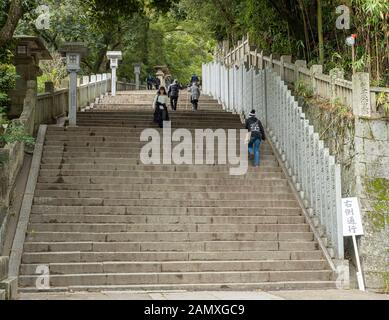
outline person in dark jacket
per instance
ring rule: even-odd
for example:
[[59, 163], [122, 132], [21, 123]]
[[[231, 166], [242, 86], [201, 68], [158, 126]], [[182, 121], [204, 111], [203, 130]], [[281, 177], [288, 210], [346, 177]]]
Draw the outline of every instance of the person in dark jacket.
[[148, 74], [147, 79], [146, 77], [147, 87], [148, 90], [152, 90], [153, 88], [153, 84], [154, 80], [151, 74]]
[[154, 81], [155, 87], [158, 91], [161, 85], [161, 82], [159, 78], [155, 78], [155, 83]]
[[255, 111], [256, 110], [252, 110], [249, 115], [249, 117], [246, 121], [246, 128], [249, 132], [250, 138], [247, 142], [248, 142], [248, 149], [249, 155], [254, 155], [254, 167], [258, 167], [260, 163], [260, 145], [262, 141], [266, 140], [264, 129], [260, 120], [256, 118]]
[[174, 80], [173, 84], [170, 85], [168, 91], [168, 96], [170, 97], [170, 101], [172, 110], [176, 111], [178, 102], [179, 94], [180, 87], [177, 81], [178, 80]]

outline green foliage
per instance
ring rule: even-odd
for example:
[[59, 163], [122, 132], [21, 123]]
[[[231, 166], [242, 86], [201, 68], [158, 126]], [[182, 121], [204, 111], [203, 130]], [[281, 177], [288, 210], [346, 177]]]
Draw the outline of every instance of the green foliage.
[[44, 92], [45, 86], [45, 82], [52, 82], [55, 88], [59, 88], [62, 80], [66, 78], [68, 75], [65, 64], [62, 58], [57, 52], [52, 53], [53, 60], [40, 61], [40, 68], [42, 72], [42, 76], [38, 77], [38, 92]]
[[294, 90], [297, 95], [301, 97], [308, 98], [308, 99], [313, 97], [314, 94], [313, 89], [313, 88], [300, 79], [294, 82]]
[[10, 143], [19, 142], [23, 142], [27, 145], [34, 145], [34, 139], [30, 136], [25, 133], [24, 126], [20, 122], [16, 121], [9, 121], [7, 118], [6, 113], [4, 108], [0, 107], [0, 147], [4, 147], [6, 144]]
[[382, 110], [385, 116], [389, 116], [389, 94], [384, 92], [380, 92], [377, 96], [376, 105], [378, 111]]
[[210, 35], [208, 36], [202, 25], [190, 20], [185, 20], [179, 21], [175, 20], [173, 12], [166, 15], [161, 16], [154, 22], [150, 22], [150, 27], [148, 41], [148, 61], [151, 66], [164, 64], [168, 65], [173, 77], [184, 83], [189, 81], [191, 74], [195, 73], [201, 75], [201, 64], [211, 60], [214, 46], [215, 44]]
[[389, 225], [389, 180], [382, 178], [377, 178], [367, 183], [367, 191], [371, 200], [373, 204], [372, 206], [373, 210], [369, 214], [373, 226], [376, 230], [380, 230], [384, 228]]
[[9, 64], [4, 64], [0, 63], [0, 108], [5, 109], [3, 108], [8, 108], [10, 103], [9, 98], [7, 94], [10, 90], [14, 88], [15, 84], [15, 82], [17, 78], [14, 66]]

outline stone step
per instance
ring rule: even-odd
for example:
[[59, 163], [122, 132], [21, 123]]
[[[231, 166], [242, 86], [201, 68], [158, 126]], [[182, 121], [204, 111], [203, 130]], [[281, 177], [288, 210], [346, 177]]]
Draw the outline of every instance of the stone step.
[[[141, 103], [137, 102], [135, 103], [123, 103], [105, 104], [101, 103], [93, 107], [93, 109], [87, 109], [88, 113], [93, 113], [95, 110], [99, 112], [106, 110], [107, 112], [118, 111], [118, 110], [124, 112], [124, 111], [147, 110], [153, 111], [152, 103]], [[200, 103], [197, 110], [222, 112], [221, 106], [211, 103], [208, 102], [204, 103]], [[192, 111], [192, 106], [190, 103], [186, 104], [187, 103], [182, 103], [176, 108], [179, 110], [183, 110]], [[169, 104], [168, 106], [170, 112], [172, 111]]]
[[[79, 134], [57, 135], [52, 134], [46, 138], [45, 142], [45, 146], [54, 146], [58, 145], [67, 146], [94, 146], [117, 147], [121, 147], [142, 146], [146, 144], [146, 142], [140, 140], [140, 134], [132, 133], [123, 138], [123, 135], [119, 136], [119, 134], [115, 135], [103, 135], [105, 134], [97, 135], [97, 134], [92, 136], [89, 134], [77, 135]], [[235, 140], [230, 137], [225, 141], [230, 145], [238, 144], [240, 140], [240, 136], [236, 135]], [[262, 141], [261, 146], [261, 150], [273, 150], [270, 146], [266, 141]], [[175, 145], [183, 142], [172, 142], [172, 145]], [[195, 141], [195, 137], [191, 139], [193, 144]], [[206, 142], [206, 139], [204, 139], [204, 146]]]
[[[216, 232], [233, 232], [250, 233], [254, 232], [265, 233], [278, 233], [278, 239], [283, 240], [287, 237], [290, 239], [307, 240], [313, 240], [313, 236], [310, 232], [309, 225], [305, 224], [246, 224], [242, 223], [238, 224], [176, 224], [158, 223], [136, 224], [114, 223], [30, 223], [28, 228], [29, 232], [83, 232], [92, 233], [144, 232], [160, 233], [165, 232]], [[290, 234], [284, 235], [285, 232]], [[271, 236], [277, 236], [272, 234]]]
[[147, 201], [144, 199], [112, 199], [90, 198], [64, 198], [42, 197], [34, 197], [33, 204], [37, 205], [66, 206], [133, 206], [156, 207], [169, 207], [173, 206], [180, 207], [197, 207], [201, 206], [208, 207], [224, 207], [226, 206], [238, 208], [267, 208], [271, 207], [275, 208], [284, 207], [296, 208], [299, 207], [297, 200], [214, 200], [189, 200], [167, 199], [147, 199]]
[[[77, 133], [81, 135], [96, 134], [99, 132], [101, 136], [103, 134], [108, 136], [123, 135], [128, 135], [135, 134], [139, 136], [141, 132], [143, 132], [145, 128], [143, 127], [138, 127], [134, 128], [128, 127], [129, 128], [124, 127], [96, 126], [82, 126], [70, 127], [48, 126], [48, 135], [52, 134], [57, 135], [62, 133], [71, 135], [72, 134]], [[184, 127], [194, 135], [197, 128], [192, 128]], [[155, 127], [154, 129], [162, 134], [163, 132], [162, 128]], [[243, 129], [243, 124], [237, 125], [238, 129]], [[224, 129], [220, 126], [214, 129]], [[223, 128], [226, 129], [232, 129], [230, 128]]]
[[[274, 174], [264, 173], [265, 177], [258, 173], [253, 177], [246, 179], [241, 176], [230, 176], [226, 174], [225, 177], [221, 176], [214, 179], [210, 178], [185, 178], [183, 174], [179, 177], [161, 177], [163, 178], [153, 177], [153, 172], [149, 173], [143, 174], [136, 173], [132, 176], [128, 174], [128, 176], [124, 177], [115, 176], [109, 179], [109, 183], [120, 184], [137, 184], [142, 183], [163, 185], [171, 183], [174, 184], [189, 184], [202, 185], [233, 184], [248, 187], [256, 183], [258, 184], [264, 181], [264, 183], [283, 181], [285, 180], [281, 174], [275, 173]], [[86, 184], [90, 183], [95, 184], [103, 184], [107, 182], [107, 176], [102, 175], [100, 176], [92, 175], [94, 176], [70, 176], [62, 175], [59, 170], [58, 175], [53, 175], [39, 176], [38, 181], [44, 183], [82, 183]]]
[[283, 172], [269, 172], [253, 171], [248, 175], [234, 176], [230, 175], [228, 171], [224, 172], [188, 172], [172, 171], [174, 172], [159, 170], [161, 171], [139, 171], [117, 170], [85, 170], [41, 169], [38, 176], [43, 177], [74, 176], [83, 177], [81, 176], [97, 177], [112, 177], [114, 178], [119, 177], [123, 178], [128, 177], [151, 177], [160, 175], [161, 177], [168, 178], [175, 178], [210, 179], [227, 178], [233, 180], [244, 180], [267, 179], [279, 179], [284, 177]]
[[[140, 146], [134, 146], [126, 148], [111, 147], [99, 146], [101, 147], [93, 146], [84, 147], [62, 146], [44, 146], [44, 154], [51, 153], [59, 153], [64, 152], [65, 154], [72, 153], [97, 153], [99, 154], [104, 153], [127, 154], [131, 157], [140, 158], [140, 155], [147, 155], [151, 151], [148, 147], [143, 150], [144, 145]], [[201, 150], [200, 148], [192, 149], [192, 145], [180, 145], [181, 149], [186, 147], [189, 151], [186, 152], [185, 156], [192, 160], [195, 159], [203, 159], [205, 164], [207, 158], [211, 159], [212, 163], [219, 159], [218, 152], [222, 152], [220, 159], [225, 159], [223, 163], [227, 163], [227, 156], [229, 151], [232, 150], [232, 155], [236, 155], [235, 149], [239, 150], [239, 146], [235, 147], [231, 148], [223, 146], [219, 148], [216, 146], [204, 146]], [[261, 159], [267, 156], [274, 156], [273, 152], [270, 150], [261, 150], [260, 155]], [[160, 153], [159, 159], [161, 159], [163, 152], [164, 146], [159, 147]], [[170, 148], [172, 152], [176, 146], [174, 143]], [[203, 151], [203, 155], [198, 154], [199, 150]]]
[[[172, 119], [192, 121], [216, 122], [221, 121], [233, 121], [235, 123], [240, 121], [240, 116], [227, 113], [216, 113], [212, 115], [205, 113], [182, 112], [178, 111], [171, 111], [170, 114]], [[94, 112], [88, 112], [78, 113], [77, 116], [78, 119], [104, 119], [127, 120], [148, 120], [152, 112], [148, 111], [140, 112], [97, 112], [95, 109]], [[225, 123], [222, 124], [225, 125]]]
[[[75, 184], [53, 183], [38, 183], [36, 186], [36, 192], [43, 190], [73, 190], [77, 191], [88, 190], [92, 190], [104, 192], [114, 192], [137, 191], [158, 191], [163, 190], [166, 192], [189, 192], [193, 193], [198, 192], [205, 192], [209, 193], [216, 192], [232, 192], [242, 194], [247, 191], [239, 185], [228, 185], [224, 186], [216, 185], [173, 185], [131, 184]], [[251, 190], [251, 192], [262, 193], [291, 193], [290, 189], [286, 183], [279, 183], [272, 186], [256, 186], [255, 190]]]
[[[230, 283], [253, 282], [267, 282], [290, 281], [331, 281], [333, 276], [332, 271], [326, 270], [305, 270], [303, 271], [241, 271], [219, 272], [192, 272], [136, 273], [102, 273], [62, 275], [50, 275], [50, 286], [57, 286], [92, 285], [102, 285], [151, 284], [171, 284], [202, 283], [206, 284], [215, 283]], [[19, 277], [19, 286], [24, 287], [29, 287], [34, 286], [39, 276], [35, 275], [23, 275]]]
[[[106, 121], [102, 120], [103, 121], [90, 121], [82, 120], [78, 121], [77, 125], [81, 127], [83, 126], [88, 127], [94, 127], [98, 128], [99, 127], [110, 128], [114, 127], [123, 128], [143, 128], [142, 131], [146, 128], [148, 129], [152, 128], [153, 129], [158, 129], [157, 124], [153, 123], [152, 119], [148, 122], [141, 123], [137, 124], [124, 122], [113, 122], [108, 125]], [[212, 125], [202, 124], [183, 123], [181, 124], [176, 122], [172, 122], [171, 125], [172, 130], [184, 128], [190, 130], [200, 129], [204, 130], [209, 129], [215, 130], [220, 129], [220, 126], [216, 124]], [[239, 130], [244, 129], [241, 124], [236, 124], [223, 128], [226, 129], [232, 129]]]
[[[117, 96], [112, 98], [108, 97], [101, 100], [98, 105], [104, 105], [113, 106], [117, 107], [117, 110], [120, 110], [120, 106], [142, 105], [151, 107], [155, 97], [155, 95], [150, 95], [141, 97], [125, 96]], [[208, 105], [212, 105], [219, 106], [218, 100], [212, 99], [201, 99], [200, 97], [199, 103]], [[178, 102], [182, 104], [186, 104], [186, 103], [190, 104], [190, 97], [185, 94], [178, 97]], [[167, 105], [170, 106], [170, 100]]]
[[[91, 232], [82, 231], [82, 232], [41, 231], [29, 230], [25, 241], [42, 242], [50, 241], [57, 242], [67, 241], [120, 242], [183, 242], [210, 241], [208, 246], [221, 246], [224, 250], [229, 249], [221, 242], [226, 241], [232, 241], [231, 245], [241, 245], [243, 241], [252, 242], [263, 241], [262, 245], [268, 249], [279, 250], [290, 250], [292, 244], [298, 246], [304, 250], [312, 250], [316, 248], [316, 243], [313, 242], [313, 234], [310, 232], [223, 232], [188, 232], [184, 231], [180, 232], [146, 232], [102, 231], [95, 230]], [[116, 230], [112, 226], [110, 230]], [[296, 242], [287, 242], [294, 240]]]
[[[145, 128], [129, 128], [111, 127], [112, 131], [107, 130], [107, 127], [98, 127], [91, 128], [85, 127], [70, 127], [66, 128], [49, 126], [50, 129], [46, 136], [46, 141], [56, 140], [61, 141], [63, 140], [68, 141], [75, 141], [74, 138], [79, 138], [81, 139], [76, 141], [90, 140], [88, 141], [127, 142], [140, 141], [140, 136], [144, 129]], [[163, 137], [163, 129], [159, 128], [151, 128], [155, 130]], [[197, 130], [195, 129], [188, 129], [194, 138]], [[266, 139], [261, 145], [261, 147], [266, 146], [270, 146]], [[240, 137], [237, 131], [236, 133], [235, 140], [239, 141]], [[206, 134], [205, 130], [200, 128], [202, 134]], [[211, 132], [215, 135], [215, 129]], [[232, 139], [233, 135], [230, 135], [230, 139]], [[52, 129], [54, 128], [59, 128], [56, 130]], [[101, 128], [101, 131], [98, 129]]]
[[[49, 265], [49, 269], [50, 275], [64, 275], [77, 274], [100, 273], [142, 273], [151, 272], [155, 273], [172, 272], [209, 272], [242, 271], [288, 271], [311, 270], [326, 270], [329, 264], [324, 260], [296, 260], [280, 261], [246, 260], [244, 261], [207, 261], [185, 262], [180, 261], [164, 262], [153, 261], [147, 262], [120, 262], [110, 261], [99, 263], [100, 262], [84, 263], [53, 263]], [[21, 275], [36, 275], [36, 271], [39, 266], [38, 264], [21, 264]]]
[[[117, 185], [126, 184], [141, 184], [164, 185], [168, 184], [179, 185], [195, 185], [199, 186], [210, 185], [232, 185], [246, 187], [252, 187], [253, 183], [261, 184], [265, 186], [270, 185], [285, 185], [286, 179], [284, 178], [269, 178], [257, 179], [253, 178], [249, 179], [243, 179], [232, 178], [232, 176], [228, 176], [224, 178], [211, 179], [189, 178], [179, 178], [175, 177], [171, 178], [160, 178], [148, 177], [142, 176], [144, 177], [113, 177], [109, 179], [109, 182]], [[107, 183], [107, 178], [103, 176], [99, 177], [93, 176], [65, 176], [60, 175], [56, 176], [48, 176], [44, 177], [40, 176], [38, 178], [38, 183], [48, 183], [71, 184], [79, 183], [82, 184], [95, 184], [99, 185]]]
[[[38, 236], [34, 238], [34, 233], [30, 236], [25, 244], [26, 252], [78, 252], [130, 252], [184, 252], [235, 251], [311, 251], [318, 250], [317, 244], [312, 241], [288, 241], [250, 240], [246, 241], [240, 240], [233, 240], [229, 241], [225, 240], [207, 241], [168, 241], [169, 239], [165, 241], [138, 241], [128, 242], [117, 241], [105, 242], [105, 238], [102, 234], [58, 233], [40, 232]], [[59, 235], [63, 238], [54, 239], [55, 235]], [[182, 236], [176, 235], [176, 238], [185, 238]], [[65, 234], [69, 238], [63, 237]], [[118, 237], [119, 235], [111, 234]]]
[[90, 214], [86, 215], [72, 214], [59, 214], [55, 212], [49, 214], [32, 214], [30, 218], [30, 223], [110, 223], [147, 224], [206, 224], [210, 225], [237, 224], [241, 224], [245, 226], [257, 224], [266, 224], [297, 225], [305, 223], [305, 218], [302, 216], [208, 216], [164, 215], [152, 215], [148, 216], [142, 215], [122, 215], [112, 214], [108, 215], [100, 214]]
[[[23, 264], [75, 263], [89, 262], [122, 261], [120, 262], [137, 261], [161, 261], [165, 262], [170, 261], [222, 261], [229, 260], [233, 261], [250, 260], [324, 260], [322, 252], [318, 250], [292, 251], [270, 251], [266, 250], [260, 251], [258, 249], [250, 250], [233, 250], [200, 252], [184, 251], [146, 251], [142, 252], [138, 251], [117, 251], [111, 252], [107, 251], [101, 252], [82, 251], [79, 249], [73, 252], [58, 252], [51, 250], [63, 246], [61, 243], [27, 243], [25, 244], [27, 251], [23, 252], [22, 261]], [[28, 252], [35, 249], [40, 249], [47, 252]]]
[[281, 206], [272, 208], [270, 207], [256, 208], [244, 207], [240, 208], [222, 207], [155, 207], [123, 206], [67, 206], [41, 205], [33, 204], [31, 212], [33, 214], [37, 213], [44, 214], [86, 214], [90, 215], [97, 214], [139, 215], [141, 214], [151, 216], [169, 215], [184, 216], [254, 216], [289, 216], [294, 215], [299, 216], [303, 213], [300, 207], [283, 207]]
[[[109, 117], [109, 113], [105, 113], [106, 116], [101, 115], [96, 117], [79, 117], [77, 120], [77, 125], [82, 126], [87, 123], [93, 124], [102, 125], [106, 127], [113, 127], [117, 124], [126, 124], [130, 126], [142, 127], [144, 129], [156, 126], [154, 123], [153, 118], [154, 117], [153, 112], [150, 112], [148, 117], [146, 116], [141, 118], [137, 117]], [[201, 126], [198, 128], [202, 128], [231, 129], [237, 128], [238, 129], [244, 129], [244, 125], [240, 121], [236, 119], [219, 119], [219, 123], [216, 121], [208, 118], [204, 120], [200, 118], [194, 118], [190, 119], [177, 117], [178, 118], [174, 118], [174, 113], [170, 120], [169, 119], [171, 127], [178, 127], [177, 124], [181, 124], [180, 128], [196, 128], [196, 126]]]
[[[115, 164], [93, 164], [41, 164], [41, 169], [50, 170], [75, 170], [77, 171], [88, 170], [131, 171], [137, 171], [141, 172], [145, 171], [184, 172], [220, 172], [229, 173], [230, 168], [226, 165], [222, 166], [207, 165], [157, 165], [159, 166], [143, 164], [137, 165]], [[267, 166], [263, 165], [259, 168], [251, 167], [248, 168], [248, 172], [252, 173], [263, 172], [282, 172], [281, 167], [273, 166]]]
[[44, 290], [31, 287], [19, 288], [19, 291], [25, 293], [32, 293], [51, 292], [55, 293], [60, 292], [67, 292], [70, 290], [73, 292], [93, 292], [116, 291], [180, 291], [184, 290], [189, 291], [212, 291], [221, 290], [244, 291], [261, 290], [265, 291], [288, 290], [319, 290], [336, 289], [337, 285], [335, 281], [283, 281], [278, 282], [235, 283], [192, 284], [181, 284], [155, 285], [116, 285], [94, 286], [78, 286], [52, 287]]
[[[69, 151], [63, 150], [58, 152], [50, 151], [45, 148], [42, 155], [43, 159], [52, 158], [61, 158], [65, 159], [70, 158], [111, 158], [113, 159], [118, 158], [122, 158], [140, 160], [140, 154], [139, 150], [135, 152], [114, 152], [116, 153], [108, 152], [83, 152]], [[193, 155], [188, 159], [192, 159], [192, 163], [201, 164], [207, 163], [207, 157], [205, 152], [203, 155], [196, 155], [193, 151]], [[275, 161], [276, 157], [272, 154], [262, 154], [260, 157], [261, 161], [264, 160], [268, 160]], [[212, 164], [218, 164], [219, 160], [217, 151], [215, 150], [214, 156], [208, 156]], [[224, 156], [220, 160], [221, 164], [228, 163], [228, 159], [224, 151]], [[149, 158], [147, 150], [146, 152], [142, 152], [142, 154]], [[158, 158], [162, 163], [163, 152]]]
[[[102, 135], [98, 136], [82, 135], [76, 135], [78, 134], [70, 135], [63, 136], [53, 135], [47, 138], [45, 142], [45, 146], [55, 146], [78, 147], [113, 147], [118, 148], [142, 147], [148, 142], [140, 141], [140, 135], [133, 134], [133, 135], [126, 137], [120, 136], [112, 136]], [[272, 149], [268, 143], [262, 141], [261, 146], [261, 151], [272, 151]], [[239, 134], [236, 139], [235, 139], [237, 147], [240, 140]], [[228, 146], [233, 146], [236, 144], [234, 142], [230, 143], [227, 138]], [[174, 146], [183, 142], [172, 142], [172, 146]], [[192, 146], [195, 142], [195, 139], [192, 139]], [[217, 147], [217, 143], [210, 144]], [[206, 141], [204, 141], [204, 146], [206, 145]], [[161, 147], [163, 141], [161, 139]], [[182, 145], [188, 145], [190, 143]]]
[[[149, 117], [139, 118], [135, 118], [127, 117], [129, 118], [101, 117], [79, 117], [77, 120], [77, 124], [91, 123], [102, 124], [112, 126], [119, 124], [125, 124], [128, 126], [141, 126], [145, 129], [149, 127], [153, 122], [153, 114], [150, 114]], [[220, 128], [215, 120], [211, 119], [206, 120], [198, 119], [174, 118], [173, 115], [170, 119], [172, 127], [179, 128], [197, 128], [198, 125], [200, 129], [201, 128]], [[234, 119], [221, 119], [218, 121], [223, 122], [223, 128], [230, 129], [244, 129], [243, 125]], [[155, 125], [150, 126], [154, 127]]]
[[[106, 158], [84, 157], [63, 157], [60, 155], [57, 157], [51, 157], [50, 154], [43, 158], [41, 164], [108, 164], [131, 165], [137, 165], [145, 166], [140, 159], [132, 158]], [[254, 169], [250, 169], [250, 165], [248, 168], [249, 171], [252, 170], [254, 171], [263, 167], [279, 167], [279, 165], [275, 158], [273, 160], [261, 159], [261, 167]], [[196, 164], [196, 166], [205, 166], [200, 164]], [[217, 167], [222, 167], [225, 165], [217, 165]], [[171, 165], [165, 165], [168, 166], [176, 166], [173, 164]], [[186, 167], [182, 164], [181, 166]]]
[[[84, 139], [80, 138], [80, 140], [74, 141], [49, 141], [45, 144], [45, 148], [60, 148], [62, 151], [65, 147], [66, 149], [73, 148], [109, 148], [113, 149], [112, 152], [121, 152], [120, 149], [128, 150], [132, 149], [139, 150], [149, 143], [151, 141], [139, 141], [139, 139], [135, 139], [129, 142], [117, 142], [97, 141], [93, 141], [88, 138]], [[239, 150], [239, 141], [231, 143], [227, 141], [225, 145], [219, 145], [217, 141], [216, 142], [206, 143], [205, 140], [201, 148], [204, 150], [211, 147], [215, 148], [215, 153], [220, 149], [224, 151], [233, 148], [237, 148], [234, 150]], [[171, 145], [173, 147], [179, 146], [188, 148], [193, 146], [195, 146], [200, 150], [200, 146], [196, 146], [195, 141], [184, 142], [172, 142]], [[261, 147], [260, 151], [270, 152], [274, 151], [270, 147], [265, 145]], [[161, 148], [164, 146], [165, 142], [161, 139], [160, 143], [155, 142], [155, 146], [159, 146]], [[71, 139], [75, 139], [75, 137]]]
[[173, 192], [163, 191], [114, 191], [110, 192], [104, 191], [82, 190], [36, 190], [35, 195], [36, 197], [63, 198], [90, 198], [113, 199], [159, 199], [182, 200], [293, 200], [296, 198], [292, 192], [286, 193], [243, 192], [235, 193], [237, 192]]

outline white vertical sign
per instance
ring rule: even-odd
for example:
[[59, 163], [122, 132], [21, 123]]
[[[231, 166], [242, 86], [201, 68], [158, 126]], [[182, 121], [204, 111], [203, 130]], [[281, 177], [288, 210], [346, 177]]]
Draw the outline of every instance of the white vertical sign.
[[357, 264], [357, 277], [359, 289], [362, 291], [365, 291], [365, 287], [362, 272], [361, 270], [360, 259], [356, 239], [356, 235], [364, 235], [363, 231], [362, 222], [359, 205], [358, 198], [354, 197], [350, 198], [342, 198], [342, 206], [343, 228], [343, 236], [351, 236], [353, 241], [354, 250]]
[[364, 235], [363, 230], [358, 198], [354, 197], [355, 198], [342, 198], [342, 205], [343, 227], [343, 236], [351, 236]]

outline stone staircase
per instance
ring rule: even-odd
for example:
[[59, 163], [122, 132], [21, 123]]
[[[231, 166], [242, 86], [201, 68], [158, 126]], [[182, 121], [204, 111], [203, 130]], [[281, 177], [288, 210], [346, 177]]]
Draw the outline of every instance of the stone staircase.
[[[151, 101], [154, 91], [121, 93], [115, 98], [105, 98], [90, 111], [78, 113], [78, 128], [48, 126], [39, 176], [20, 268], [19, 291], [38, 291], [35, 287], [37, 277], [36, 270], [39, 265], [49, 265], [50, 271], [50, 291], [81, 290], [137, 290], [186, 289], [193, 290], [226, 289], [290, 289], [335, 288], [334, 276], [307, 223], [269, 144], [264, 142], [261, 148], [261, 166], [258, 170], [250, 166], [246, 176], [230, 176], [228, 165], [143, 165], [139, 159], [140, 148], [146, 143], [138, 141], [143, 128], [157, 128], [152, 121]], [[202, 97], [199, 112], [192, 112], [184, 93], [176, 112], [170, 112], [173, 128], [187, 128], [192, 131], [196, 128], [242, 128], [239, 116], [224, 112], [217, 102], [208, 97]]]

